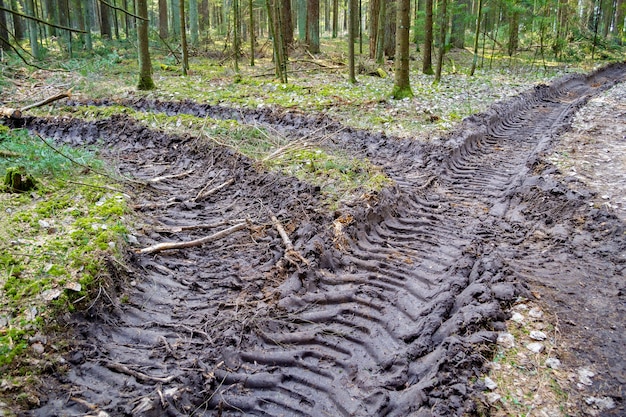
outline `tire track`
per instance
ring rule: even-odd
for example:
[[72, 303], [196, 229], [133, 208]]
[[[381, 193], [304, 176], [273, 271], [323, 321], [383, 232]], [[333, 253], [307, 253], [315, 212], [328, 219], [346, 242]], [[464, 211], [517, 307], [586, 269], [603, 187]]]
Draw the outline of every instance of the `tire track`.
[[[493, 343], [505, 317], [502, 307], [524, 289], [518, 278], [537, 267], [544, 245], [523, 253], [515, 248], [534, 232], [519, 221], [521, 192], [526, 192], [536, 160], [566, 126], [574, 111], [592, 96], [624, 76], [624, 64], [588, 76], [571, 76], [550, 87], [544, 86], [469, 119], [440, 147], [425, 153], [421, 145], [342, 129], [322, 119], [278, 118], [268, 110], [259, 113], [183, 103], [136, 102], [137, 108], [239, 118], [248, 122], [273, 124], [291, 135], [295, 130], [336, 129], [330, 146], [345, 147], [386, 166], [398, 185], [381, 193], [371, 207], [346, 208], [335, 217], [355, 219], [339, 235], [328, 232], [333, 220], [315, 211], [315, 192], [311, 187], [280, 176], [256, 172], [251, 162], [222, 148], [201, 148], [190, 138], [159, 136], [121, 117], [106, 123], [31, 119], [28, 127], [72, 144], [93, 143], [106, 136], [111, 155], [117, 157], [121, 171], [142, 178], [197, 168], [188, 179], [162, 183], [156, 192], [137, 192], [137, 205], [147, 207], [144, 245], [168, 239], [169, 234], [155, 231], [155, 226], [214, 222], [230, 218], [257, 218], [268, 206], [298, 227], [291, 235], [297, 249], [311, 261], [310, 268], [299, 270], [279, 262], [283, 255], [279, 236], [268, 225], [251, 234], [240, 232], [224, 241], [189, 251], [134, 258], [136, 280], [129, 305], [103, 305], [94, 318], [77, 323], [84, 344], [70, 359], [71, 371], [37, 414], [83, 414], [86, 402], [116, 415], [309, 415], [355, 416], [458, 415], [472, 410], [473, 378], [480, 374], [484, 360], [481, 345]], [[209, 181], [219, 183], [234, 177], [238, 186], [204, 202], [190, 203], [197, 190]], [[139, 370], [146, 378], [125, 374], [110, 364], [117, 361]], [[147, 208], [163, 200], [163, 193], [175, 196], [171, 206]], [[84, 403], [67, 401], [67, 393], [78, 387]], [[192, 232], [184, 232], [179, 239], [198, 237]]]

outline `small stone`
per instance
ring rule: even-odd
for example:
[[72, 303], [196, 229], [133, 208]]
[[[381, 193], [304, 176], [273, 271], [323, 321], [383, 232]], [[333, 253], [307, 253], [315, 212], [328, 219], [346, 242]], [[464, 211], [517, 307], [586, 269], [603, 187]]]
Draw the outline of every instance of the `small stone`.
[[584, 385], [591, 386], [592, 382], [591, 378], [596, 374], [590, 370], [586, 368], [582, 368], [578, 370], [578, 375], [580, 383]]
[[497, 344], [505, 348], [506, 349], [510, 349], [514, 347], [515, 345], [515, 338], [512, 334], [508, 333], [501, 333], [500, 335], [499, 333], [497, 340]]
[[541, 331], [534, 330], [532, 331], [531, 331], [529, 336], [530, 336], [531, 339], [541, 341], [545, 340], [547, 337], [547, 335], [545, 333]]
[[495, 390], [498, 386], [497, 385], [491, 378], [487, 377], [485, 377], [484, 380], [485, 385], [487, 389], [491, 390]]
[[495, 403], [501, 399], [501, 396], [498, 394], [494, 392], [491, 392], [486, 395], [487, 400], [490, 404], [494, 404]]
[[550, 368], [553, 369], [559, 369], [561, 365], [561, 363], [559, 359], [555, 358], [549, 358], [545, 361], [545, 365]]
[[517, 312], [516, 312], [512, 314], [511, 320], [519, 324], [522, 324], [524, 320], [524, 316], [521, 314]]
[[39, 220], [38, 223], [41, 228], [48, 228], [50, 227], [50, 223], [48, 221], [44, 220]]
[[600, 410], [612, 409], [615, 408], [615, 403], [613, 399], [609, 397], [587, 397], [589, 398], [585, 398], [585, 402], [589, 405], [595, 406], [596, 407]]
[[138, 245], [139, 243], [137, 237], [133, 235], [130, 234], [126, 236], [129, 244], [134, 245]]
[[528, 313], [530, 317], [537, 319], [541, 318], [543, 315], [543, 314], [542, 310], [537, 307], [533, 307]]
[[31, 345], [31, 349], [36, 353], [40, 355], [44, 353], [45, 349], [42, 343], [35, 343]]
[[537, 354], [542, 352], [544, 349], [544, 345], [541, 343], [537, 342], [533, 342], [526, 345], [526, 348], [532, 352]]

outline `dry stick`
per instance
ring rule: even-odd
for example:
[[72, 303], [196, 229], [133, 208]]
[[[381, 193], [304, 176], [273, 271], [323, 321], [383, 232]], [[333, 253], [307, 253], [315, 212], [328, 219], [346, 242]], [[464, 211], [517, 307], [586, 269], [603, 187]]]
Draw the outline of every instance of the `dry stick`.
[[193, 173], [195, 169], [193, 169], [177, 174], [173, 174], [156, 177], [151, 179], [147, 180], [147, 182], [153, 184], [164, 180], [181, 178], [189, 175]]
[[176, 376], [162, 377], [154, 377], [135, 370], [131, 369], [124, 365], [116, 362], [104, 361], [103, 365], [109, 369], [115, 371], [128, 375], [135, 377], [138, 380], [145, 382], [155, 382], [168, 383], [177, 377]]
[[231, 227], [202, 238], [184, 242], [166, 242], [154, 245], [140, 250], [138, 253], [145, 254], [160, 252], [165, 250], [186, 248], [200, 246], [206, 243], [220, 239], [240, 230], [248, 227], [248, 223], [239, 223]]
[[232, 184], [236, 181], [235, 180], [231, 178], [225, 182], [207, 191], [203, 191], [206, 187], [201, 190], [193, 200], [195, 202], [196, 202], [207, 197]]
[[41, 107], [48, 104], [61, 99], [66, 98], [70, 98], [71, 96], [71, 89], [67, 91], [62, 93], [60, 93], [55, 95], [38, 102], [21, 108], [19, 111], [24, 112], [31, 109]]
[[244, 222], [246, 219], [237, 219], [235, 220], [225, 220], [213, 223], [206, 224], [186, 225], [175, 226], [167, 227], [159, 227], [155, 228], [155, 232], [163, 232], [174, 233], [182, 231], [190, 230], [205, 229], [210, 229], [222, 226], [229, 225], [236, 223]]
[[[7, 158], [20, 157], [24, 155], [14, 152], [10, 151], [0, 150], [0, 157]], [[1, 107], [0, 110], [1, 112]]]
[[[270, 211], [270, 218], [272, 222], [278, 231], [282, 239], [286, 249], [284, 258], [298, 267], [300, 267], [296, 261], [298, 260], [308, 265], [310, 262], [300, 255], [294, 248], [293, 244], [284, 228], [280, 222], [274, 214]], [[295, 260], [291, 258], [295, 256]]]

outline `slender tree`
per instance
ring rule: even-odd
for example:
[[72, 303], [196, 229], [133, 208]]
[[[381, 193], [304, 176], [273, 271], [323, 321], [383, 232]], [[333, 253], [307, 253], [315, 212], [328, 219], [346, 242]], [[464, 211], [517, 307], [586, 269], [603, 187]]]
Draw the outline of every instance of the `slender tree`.
[[102, 2], [99, 2], [100, 6], [100, 29], [101, 37], [104, 38], [111, 39], [112, 35], [111, 17], [110, 12], [110, 7], [106, 4]]
[[137, 37], [139, 53], [139, 81], [137, 87], [140, 90], [151, 90], [155, 88], [155, 85], [152, 76], [152, 68], [149, 50], [148, 25], [149, 27], [147, 0], [137, 0], [137, 14], [142, 18], [138, 20], [137, 29]]
[[254, 9], [253, 0], [249, 0], [249, 19], [250, 31], [249, 29], [250, 35], [250, 66], [255, 66], [255, 45], [256, 41], [255, 28]]
[[379, 21], [376, 39], [376, 62], [379, 64], [383, 64], [385, 56], [384, 51], [385, 27], [386, 26], [384, 23], [386, 19], [387, 12], [386, 11], [386, 1], [381, 1], [379, 9], [378, 23]]
[[396, 46], [395, 69], [395, 82], [392, 94], [393, 99], [402, 99], [414, 96], [410, 86], [409, 71], [409, 40], [410, 18], [410, 0], [398, 0], [397, 4], [396, 31]]
[[333, 8], [332, 29], [332, 38], [337, 38], [338, 33], [339, 17], [339, 1], [337, 0], [333, 0]]
[[158, 0], [158, 5], [159, 27], [159, 36], [163, 39], [167, 39], [169, 35], [168, 18], [168, 13], [167, 0]]
[[356, 83], [355, 66], [355, 48], [356, 26], [356, 21], [355, 16], [357, 13], [357, 0], [349, 0], [349, 14], [350, 14], [348, 35], [349, 65], [349, 80], [352, 84]]
[[310, 53], [320, 53], [319, 21], [319, 0], [307, 0], [307, 41], [309, 48]]
[[[6, 12], [4, 10], [0, 10], [0, 49], [6, 51], [11, 50], [11, 46], [9, 40], [9, 36], [6, 16]], [[4, 0], [0, 0], [0, 7], [5, 8]]]
[[306, 41], [307, 25], [307, 0], [297, 0], [297, 16], [298, 38], [301, 41]]
[[482, 12], [483, 0], [478, 0], [478, 3], [476, 15], [476, 20], [474, 38], [473, 57], [472, 64], [470, 72], [470, 76], [474, 75], [477, 63], [478, 57], [478, 53], [479, 41], [481, 25]]
[[[38, 60], [41, 59], [41, 54], [38, 36], [38, 26], [36, 20], [29, 20], [28, 24], [29, 28], [29, 40], [32, 54], [34, 58]], [[33, 0], [27, 0], [25, 1], [27, 15], [28, 14], [36, 17], [34, 2]]]
[[[12, 14], [13, 26], [13, 34], [16, 40], [21, 41], [25, 39], [25, 27], [26, 22], [24, 22], [23, 18], [16, 14]], [[11, 9], [15, 11], [19, 11], [19, 5], [17, 0], [11, 0]]]
[[182, 72], [184, 76], [188, 75], [189, 64], [188, 61], [188, 47], [186, 34], [185, 13], [185, 0], [179, 0], [179, 11], [178, 15], [180, 20], [180, 33], [182, 52]]
[[193, 46], [197, 46], [199, 39], [199, 27], [198, 4], [198, 0], [189, 0], [189, 23], [190, 41]]
[[233, 0], [233, 47], [234, 63], [234, 67], [235, 73], [239, 74], [239, 65], [240, 43], [240, 27], [239, 4], [239, 0]]
[[377, 34], [380, 21], [379, 20], [379, 10], [381, 6], [381, 0], [370, 0], [369, 9], [370, 20], [369, 25], [369, 55], [370, 59], [375, 59], [376, 57]]
[[439, 83], [441, 79], [441, 76], [443, 64], [443, 58], [445, 53], [446, 47], [447, 21], [447, 0], [441, 0], [439, 13], [441, 17], [439, 25], [440, 25], [440, 29], [439, 52], [437, 58], [437, 62], [434, 83]]
[[425, 5], [425, 18], [424, 41], [423, 56], [422, 69], [422, 73], [430, 75], [434, 73], [432, 67], [432, 53], [433, 31], [433, 0], [426, 0]]

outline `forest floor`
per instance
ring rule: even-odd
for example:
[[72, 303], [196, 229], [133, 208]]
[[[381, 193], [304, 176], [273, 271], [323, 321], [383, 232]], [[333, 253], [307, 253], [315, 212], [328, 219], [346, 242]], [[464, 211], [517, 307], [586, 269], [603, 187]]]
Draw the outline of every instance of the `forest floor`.
[[[128, 227], [125, 265], [110, 262], [110, 276], [96, 290], [87, 310], [57, 318], [70, 346], [27, 386], [3, 378], [4, 414], [61, 415], [463, 415], [623, 415], [625, 323], [624, 304], [626, 185], [626, 64], [617, 64], [587, 75], [551, 73], [551, 85], [533, 85], [534, 70], [473, 78], [450, 74], [439, 87], [412, 79], [420, 97], [395, 103], [384, 98], [389, 80], [369, 79], [353, 90], [339, 80], [326, 94], [309, 76], [294, 87], [249, 80], [235, 84], [217, 80], [205, 92], [200, 80], [184, 82], [184, 91], [165, 89], [146, 95], [133, 94], [128, 87], [104, 84], [98, 89], [80, 89], [75, 100], [24, 119], [19, 125], [65, 145], [96, 147], [125, 180], [124, 193], [134, 212]], [[61, 343], [53, 336], [31, 338], [31, 354], [55, 356]], [[40, 76], [36, 93], [45, 96], [82, 81], [74, 73], [62, 83]], [[32, 81], [18, 81], [10, 99], [17, 101]], [[189, 247], [162, 250], [158, 245], [187, 242]], [[263, 90], [279, 90], [280, 97], [258, 94]], [[22, 395], [20, 404], [7, 403], [17, 393]], [[160, 85], [177, 81], [165, 76]], [[192, 101], [171, 100], [178, 95]]]

